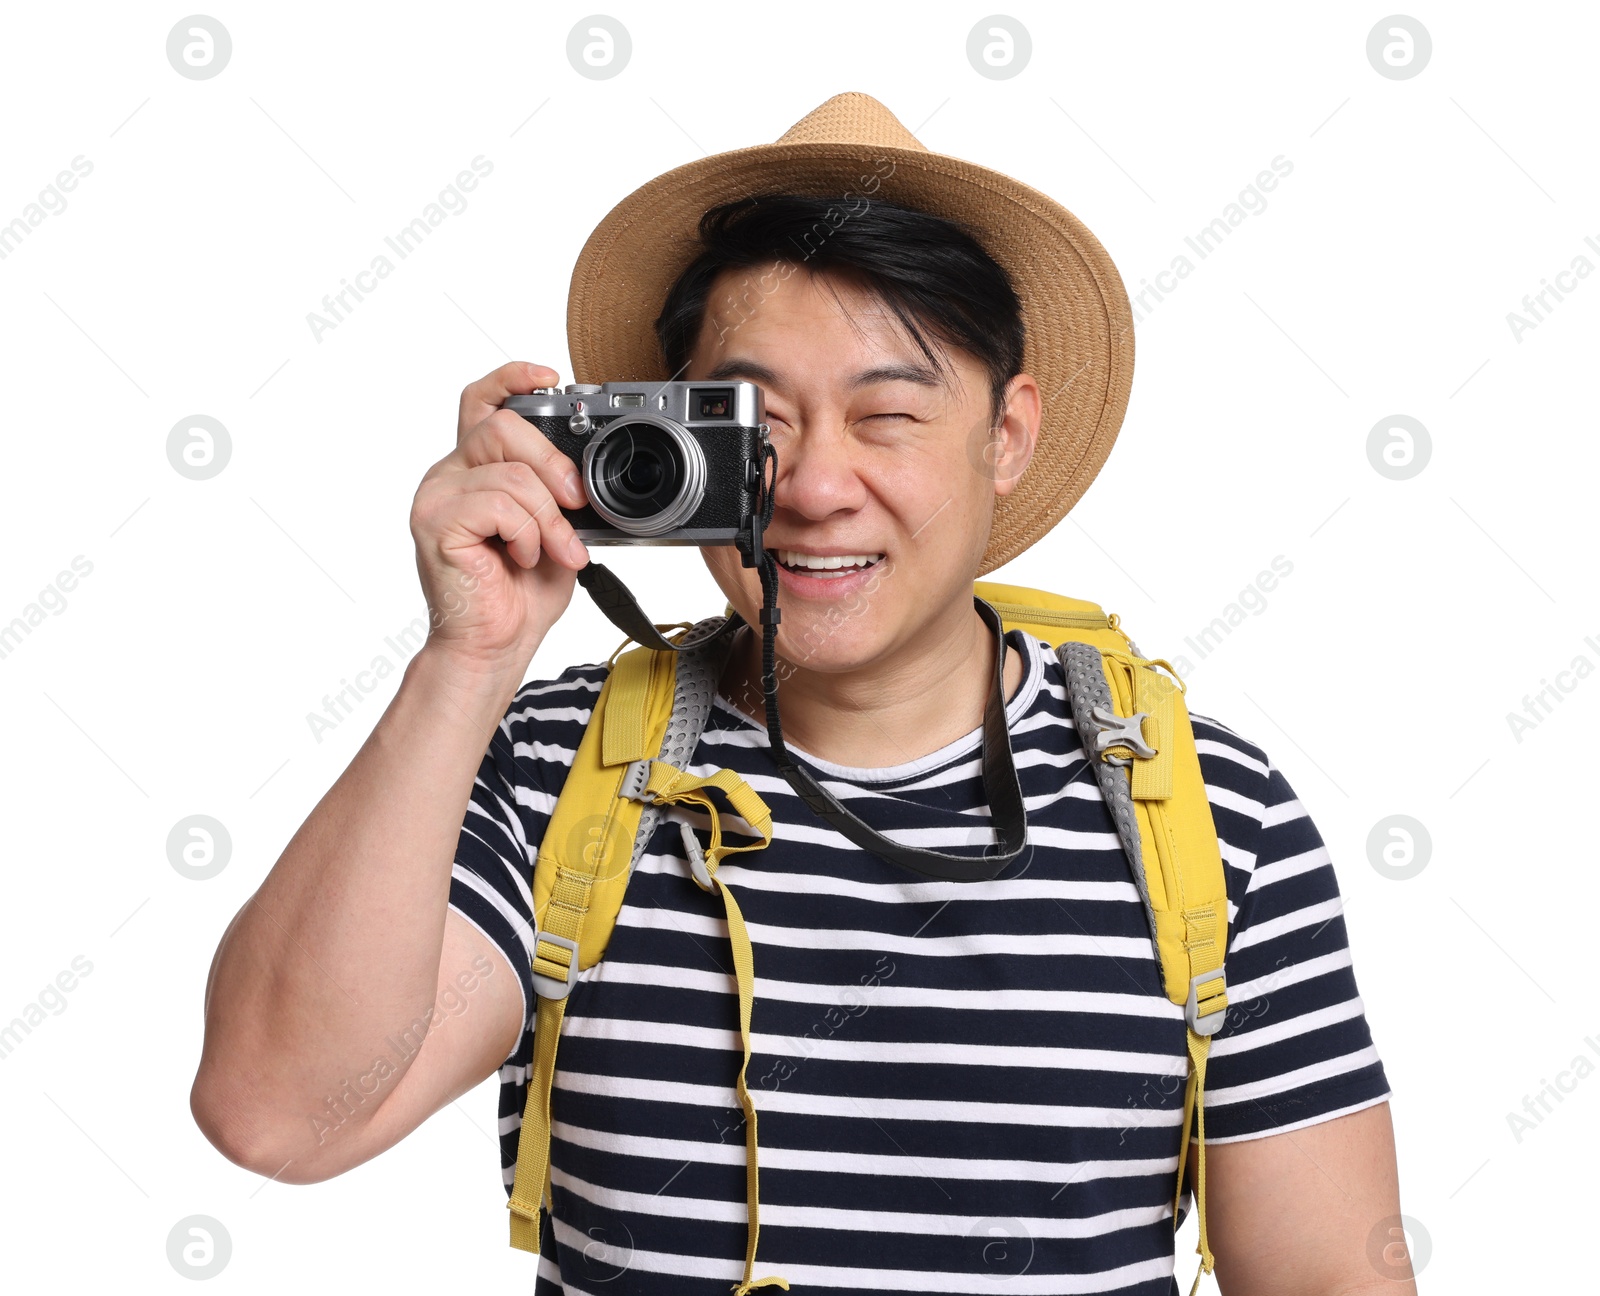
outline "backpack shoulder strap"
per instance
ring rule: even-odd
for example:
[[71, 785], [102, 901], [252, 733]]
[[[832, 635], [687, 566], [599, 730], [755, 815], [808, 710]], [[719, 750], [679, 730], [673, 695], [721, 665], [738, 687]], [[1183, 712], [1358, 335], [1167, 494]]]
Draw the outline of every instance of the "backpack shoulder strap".
[[[746, 1117], [747, 1245], [743, 1280], [735, 1288], [736, 1296], [767, 1286], [789, 1287], [781, 1276], [753, 1277], [759, 1230], [757, 1115], [747, 1084], [754, 982], [752, 948], [738, 903], [716, 872], [725, 855], [762, 849], [772, 840], [771, 810], [740, 776], [725, 768], [700, 778], [682, 770], [705, 727], [731, 638], [702, 622], [671, 643], [693, 645], [682, 650], [641, 647], [622, 654], [604, 684], [540, 846], [535, 869], [534, 983], [538, 997], [533, 1056], [511, 1197], [511, 1246], [539, 1254], [540, 1203], [553, 1210], [550, 1185], [551, 1088], [566, 998], [579, 973], [601, 960], [621, 906], [631, 868], [666, 804], [693, 804], [711, 818], [711, 843], [704, 850], [687, 821], [678, 822], [695, 884], [722, 897], [735, 967], [743, 1058], [735, 1086]], [[715, 788], [759, 839], [745, 846], [724, 845], [718, 811], [708, 791]]]
[[1175, 1228], [1183, 1189], [1191, 1115], [1196, 1133], [1196, 1197], [1201, 1265], [1194, 1284], [1213, 1267], [1205, 1220], [1203, 1089], [1210, 1038], [1224, 1023], [1228, 1003], [1223, 962], [1227, 939], [1228, 903], [1219, 844], [1182, 688], [1155, 668], [1168, 662], [1143, 657], [1112, 615], [1092, 603], [1020, 587], [978, 581], [974, 591], [1000, 611], [1007, 628], [1019, 627], [1057, 645], [1080, 738], [1125, 850], [1147, 918], [1169, 1000], [1184, 1008], [1189, 1065], [1174, 1205]]
[[536, 999], [533, 1058], [511, 1199], [511, 1246], [539, 1254], [539, 1203], [549, 1201], [550, 1093], [566, 997], [580, 974], [603, 958], [634, 865], [656, 824], [661, 808], [624, 794], [624, 784], [636, 764], [656, 754], [673, 763], [688, 759], [704, 728], [729, 639], [700, 639], [709, 622], [701, 622], [679, 637], [702, 645], [684, 652], [638, 647], [620, 655], [605, 679], [539, 847], [534, 868], [533, 980]]

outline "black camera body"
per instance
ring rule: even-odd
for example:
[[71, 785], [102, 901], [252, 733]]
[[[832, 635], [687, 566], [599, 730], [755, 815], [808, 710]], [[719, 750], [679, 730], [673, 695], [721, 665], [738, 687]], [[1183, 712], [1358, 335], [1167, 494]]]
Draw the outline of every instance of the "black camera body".
[[578, 466], [588, 504], [562, 511], [581, 540], [590, 544], [709, 545], [758, 540], [762, 452], [769, 438], [761, 389], [753, 382], [671, 382], [576, 384], [509, 397], [504, 407], [522, 415]]

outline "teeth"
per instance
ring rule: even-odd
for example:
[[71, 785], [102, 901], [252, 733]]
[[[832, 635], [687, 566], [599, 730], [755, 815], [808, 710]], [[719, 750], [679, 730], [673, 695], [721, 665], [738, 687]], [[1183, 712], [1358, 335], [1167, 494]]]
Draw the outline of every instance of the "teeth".
[[818, 570], [829, 570], [847, 567], [862, 567], [870, 565], [882, 558], [883, 554], [862, 554], [823, 556], [806, 554], [799, 551], [780, 549], [776, 552], [780, 562], [787, 566]]

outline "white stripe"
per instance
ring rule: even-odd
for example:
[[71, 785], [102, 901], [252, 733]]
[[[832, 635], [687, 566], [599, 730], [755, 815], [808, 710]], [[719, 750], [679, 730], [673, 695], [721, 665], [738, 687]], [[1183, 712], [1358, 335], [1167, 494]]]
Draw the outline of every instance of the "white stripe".
[[[1197, 751], [1225, 758], [1247, 768], [1265, 778], [1269, 777], [1270, 769], [1268, 764], [1253, 757], [1246, 752], [1228, 743], [1211, 738], [1203, 737], [1196, 730], [1195, 743]], [[1209, 726], [1219, 729], [1224, 727], [1209, 721]], [[1191, 721], [1197, 721], [1201, 718], [1191, 715]]]
[[[840, 799], [893, 800], [911, 791], [938, 788], [970, 781], [981, 774], [981, 757], [975, 754], [970, 760], [937, 769], [925, 777], [907, 783], [886, 779], [881, 781], [896, 783], [891, 793], [867, 784], [827, 778], [818, 780]], [[1037, 766], [1061, 766], [1083, 758], [1081, 744], [1063, 755], [1036, 747], [1014, 750], [1014, 764], [1019, 771]], [[791, 785], [780, 776], [754, 772], [742, 775], [756, 792], [793, 796]], [[1042, 806], [1053, 802], [1067, 789], [1086, 788], [1094, 799], [1100, 796], [1095, 780], [1077, 778], [1051, 794], [1034, 797], [1033, 801]], [[1012, 731], [1013, 739], [1034, 729], [1063, 729], [1068, 728], [1055, 716], [1041, 715], [1036, 722], [1017, 725]], [[705, 733], [705, 741], [711, 745], [749, 747], [753, 744], [732, 741], [732, 736], [723, 730]], [[703, 777], [722, 767], [714, 761], [702, 761], [688, 767], [688, 773]], [[1075, 790], [1071, 795], [1083, 795]]]
[[[553, 816], [557, 797], [542, 789], [525, 785], [518, 785], [515, 791], [518, 806], [533, 810], [547, 820]], [[519, 821], [518, 832], [524, 831]]]
[[[1111, 1071], [1138, 1074], [1185, 1074], [1188, 1060], [1172, 1055], [1088, 1048], [820, 1038], [751, 1032], [751, 1051], [772, 1057], [803, 1058], [819, 1056], [837, 1061], [992, 1067], [1031, 1067], [1070, 1070]], [[580, 1016], [563, 1020], [562, 1038], [580, 1037], [615, 1042], [646, 1043], [720, 1051], [743, 1055], [738, 1030], [621, 1018], [594, 1018]]]
[[[890, 795], [873, 785], [893, 783], [893, 794], [946, 786], [969, 781], [981, 773], [981, 751], [963, 759], [963, 747], [977, 747], [981, 740], [981, 729], [976, 729], [963, 738], [912, 761], [881, 767], [847, 767], [828, 762], [786, 742], [785, 746], [816, 766], [826, 775], [818, 781], [842, 799], [847, 795], [859, 798]], [[759, 750], [769, 747], [764, 730], [710, 730], [702, 737], [707, 746]], [[1018, 743], [1013, 757], [1017, 768], [1082, 759], [1081, 745], [1064, 756], [1034, 748], [1022, 749]], [[1047, 712], [1013, 721], [1010, 731], [1014, 742], [1036, 731], [1052, 731], [1063, 727], [1060, 720]], [[790, 786], [779, 778], [767, 780], [781, 788]]]
[[[1277, 968], [1251, 981], [1228, 986], [1228, 996], [1231, 1004], [1240, 1005], [1248, 1003], [1262, 995], [1324, 975], [1351, 965], [1350, 953], [1347, 947], [1288, 967]], [[1213, 1049], [1222, 1042], [1214, 1041]]]
[[[564, 1296], [592, 1296], [587, 1290], [569, 1283], [564, 1283], [559, 1270], [552, 1258], [542, 1252], [538, 1258], [537, 1276], [540, 1281], [552, 1284], [554, 1289]], [[562, 1245], [558, 1240], [557, 1249]]]
[[529, 708], [519, 713], [519, 719], [525, 722], [549, 723], [554, 722], [570, 722], [585, 726], [593, 712], [593, 703], [581, 707], [573, 706], [562, 706], [546, 708]]
[[1320, 845], [1312, 849], [1271, 863], [1255, 871], [1256, 880], [1250, 889], [1255, 890], [1314, 870], [1325, 865], [1331, 865], [1331, 858], [1325, 845]]
[[1303, 1129], [1386, 1102], [1391, 1096], [1391, 1092], [1386, 1088], [1382, 1095], [1335, 1110], [1309, 1117], [1297, 1122], [1270, 1127], [1256, 1132], [1218, 1138], [1208, 1134], [1206, 1140], [1207, 1145], [1218, 1143], [1235, 1143], [1289, 1133]]
[[[508, 839], [515, 852], [526, 858], [528, 853], [526, 838], [521, 818], [505, 800], [498, 788], [492, 787], [480, 777], [475, 777], [474, 787], [483, 789], [499, 812], [493, 814], [473, 797], [467, 801], [462, 827], [481, 840], [494, 854], [502, 856], [506, 853], [505, 849], [491, 843], [483, 824], [493, 829], [492, 836], [499, 840]], [[514, 801], [520, 798], [521, 789], [512, 789]]]
[[1264, 810], [1263, 803], [1247, 797], [1228, 788], [1207, 783], [1206, 792], [1209, 801], [1213, 807], [1228, 809], [1258, 821], [1262, 818]]
[[592, 681], [572, 673], [567, 679], [540, 684], [527, 683], [518, 692], [517, 699], [534, 696], [539, 696], [562, 691], [589, 691], [598, 694], [603, 682], [603, 676], [607, 668], [597, 664], [591, 666], [583, 666], [568, 668], [574, 672], [591, 668], [601, 674]]
[[[950, 812], [971, 820], [970, 825], [929, 828], [883, 828], [884, 835], [902, 843], [935, 847], [988, 845], [993, 839], [992, 819], [984, 806]], [[814, 817], [788, 817], [775, 811], [773, 830], [776, 839], [815, 845], [835, 850], [850, 859], [858, 858], [861, 848]], [[1121, 851], [1120, 841], [1114, 831], [1082, 831], [1029, 823], [1028, 838], [1031, 844], [1067, 850]], [[786, 784], [770, 786], [781, 781], [750, 774], [744, 780], [770, 803], [775, 800], [785, 809], [800, 803]], [[759, 836], [745, 818], [719, 807], [718, 816], [724, 830], [753, 838]], [[710, 815], [690, 805], [672, 806], [673, 813], [699, 830], [709, 832]], [[874, 794], [870, 799], [904, 807], [904, 803]], [[717, 767], [696, 765], [700, 778]], [[875, 813], [869, 806], [861, 816], [871, 821]], [[839, 796], [841, 802], [860, 799], [849, 796]], [[825, 868], [829, 861], [819, 860]]]
[[[877, 903], [915, 904], [957, 900], [989, 901], [1010, 900], [1043, 900], [1141, 903], [1132, 881], [1038, 880], [1023, 878], [961, 882], [947, 881], [868, 883], [849, 877], [813, 872], [788, 872], [741, 864], [735, 855], [719, 866], [718, 875], [736, 889], [810, 896], [827, 895]], [[685, 861], [677, 855], [646, 852], [641, 855], [638, 871], [659, 875], [688, 877]], [[703, 827], [708, 817], [700, 815]]]
[[1326, 1079], [1369, 1067], [1379, 1060], [1375, 1048], [1370, 1045], [1364, 1049], [1259, 1080], [1213, 1091], [1208, 1090], [1205, 1097], [1207, 1107], [1222, 1106], [1274, 1096]]
[[[891, 793], [878, 792], [854, 783], [823, 780], [840, 798], [874, 796], [889, 799], [902, 797], [909, 792], [955, 785], [981, 777], [981, 762], [977, 756], [964, 764], [939, 770], [925, 779], [895, 785]], [[1044, 810], [1065, 797], [1079, 799], [1102, 799], [1095, 780], [1086, 776], [1086, 766], [1051, 792], [1024, 797], [1025, 807], [1030, 810]], [[1078, 746], [1063, 755], [1040, 748], [1028, 748], [1014, 751], [1014, 766], [1020, 772], [1037, 767], [1061, 769], [1070, 763], [1083, 760], [1082, 748]], [[755, 788], [758, 780], [763, 780], [768, 791], [790, 796], [790, 786], [784, 779], [758, 774], [746, 774], [745, 778]], [[721, 767], [705, 762], [691, 771], [703, 776]], [[1046, 717], [1053, 726], [1060, 723], [1053, 718]]]
[[[471, 870], [459, 864], [453, 864], [452, 869], [452, 879], [461, 883], [486, 900], [509, 924], [521, 942], [523, 950], [531, 964], [533, 928], [531, 922], [516, 911], [502, 893], [495, 889]], [[516, 880], [519, 893], [526, 901], [527, 890], [519, 876]]]
[[1212, 717], [1190, 711], [1190, 717], [1192, 724], [1199, 724], [1216, 730], [1244, 744], [1248, 741], [1231, 728]]
[[537, 741], [518, 741], [514, 744], [513, 751], [516, 757], [562, 768], [569, 768], [575, 759], [575, 749]]
[[[533, 809], [548, 819], [553, 814], [556, 798], [542, 789], [519, 783], [511, 789], [515, 805]], [[525, 853], [527, 846], [524, 827], [520, 816], [511, 812], [499, 790], [490, 786], [480, 777], [475, 779], [475, 786], [483, 788], [494, 799], [512, 826], [512, 836]], [[463, 826], [470, 826], [471, 816], [475, 814], [492, 823], [500, 830], [501, 835], [505, 835], [506, 825], [470, 799], [467, 806], [467, 819]]]
[[[797, 983], [755, 976], [754, 994], [757, 999], [812, 1004], [821, 1011], [836, 1007], [849, 1014], [859, 1005], [951, 1009], [986, 1012], [1011, 1011], [1100, 1013], [1121, 1017], [1135, 1016], [1179, 1020], [1184, 1009], [1161, 996], [1092, 991], [995, 989], [965, 990], [890, 984], [886, 977], [876, 985], [854, 983], [833, 987], [812, 983]], [[628, 962], [609, 955], [593, 968], [592, 980], [727, 994], [737, 993], [733, 974], [670, 965]]]
[[[889, 1234], [948, 1236], [952, 1231], [974, 1224], [969, 1217], [884, 1210], [860, 1210], [763, 1202], [760, 1207], [761, 1228], [831, 1229]], [[673, 1218], [743, 1224], [747, 1217], [747, 1203], [674, 1195], [664, 1192], [653, 1194], [606, 1188], [552, 1167], [552, 1186], [558, 1184], [591, 1203], [614, 1211]], [[1171, 1202], [1120, 1209], [1082, 1217], [1026, 1217], [1006, 1221], [1022, 1227], [1019, 1241], [1028, 1238], [1088, 1238], [1149, 1225], [1171, 1216]]]
[[1361, 997], [1355, 996], [1348, 1000], [1236, 1035], [1214, 1041], [1210, 1049], [1210, 1056], [1214, 1058], [1244, 1052], [1289, 1039], [1362, 1015], [1364, 1009]]
[[[957, 812], [972, 817], [972, 827], [920, 828], [883, 828], [883, 835], [903, 844], [934, 847], [987, 845], [992, 839], [992, 822], [980, 806], [977, 810]], [[1071, 850], [1121, 851], [1120, 842], [1114, 831], [1090, 832], [1030, 824], [1027, 837], [1032, 844]], [[860, 848], [840, 833], [814, 820], [780, 820], [775, 821], [775, 835], [786, 841], [801, 842], [859, 855]], [[700, 823], [709, 824], [708, 816], [700, 815]], [[870, 810], [863, 818], [872, 817]]]
[[1332, 898], [1251, 926], [1248, 930], [1242, 932], [1232, 946], [1234, 951], [1252, 947], [1278, 937], [1286, 933], [1326, 922], [1342, 913], [1343, 905], [1342, 895]]
[[[820, 781], [832, 790], [839, 787], [835, 780], [849, 780], [841, 789], [859, 795], [862, 784], [897, 783], [927, 774], [931, 776], [918, 786], [936, 786], [962, 778], [969, 778], [977, 772], [979, 756], [975, 754], [970, 762], [947, 769], [941, 768], [960, 758], [970, 749], [976, 753], [982, 738], [982, 725], [921, 756], [883, 767], [856, 767], [830, 761], [791, 743], [785, 744], [798, 755], [817, 766], [828, 777]], [[1050, 727], [1055, 721], [1046, 711], [1030, 717], [1043, 675], [1042, 666], [1036, 652], [1031, 658], [1024, 653], [1024, 675], [1015, 697], [1005, 705], [1008, 730], [1014, 735], [1024, 735], [1038, 728]], [[742, 733], [755, 741], [747, 743], [731, 741], [732, 735], [719, 730], [706, 733], [705, 740], [732, 746], [765, 746], [766, 729], [732, 706], [718, 692], [713, 704], [737, 719]]]
[[1225, 863], [1247, 874], [1253, 874], [1257, 858], [1255, 853], [1233, 845], [1219, 834], [1218, 841], [1220, 855]]
[[[906, 936], [874, 931], [777, 926], [746, 922], [753, 943], [773, 946], [902, 953], [938, 957], [968, 958], [996, 954], [1047, 957], [1086, 955], [1148, 960], [1154, 958], [1152, 943], [1145, 937], [1088, 936], [1075, 934], [968, 934], [944, 937]], [[727, 938], [726, 919], [625, 903], [617, 916], [618, 925]]]
[[[1138, 1106], [1117, 1108], [894, 1098], [863, 1098], [760, 1088], [753, 1091], [758, 1114], [774, 1110], [797, 1115], [854, 1119], [918, 1121], [1080, 1129], [1121, 1129], [1173, 1127], [1181, 1123], [1181, 1110]], [[735, 1087], [563, 1071], [557, 1068], [556, 1088], [630, 1101], [682, 1104], [711, 1112], [739, 1108]], [[520, 1126], [520, 1117], [515, 1124], [502, 1123], [502, 1134]]]
[[[908, 792], [940, 787], [981, 776], [981, 755], [975, 754], [972, 758], [958, 765], [939, 770], [925, 778], [897, 785], [893, 790], [897, 796]], [[1058, 766], [1074, 759], [1082, 759], [1082, 751], [1081, 746], [1063, 756], [1039, 747], [1014, 749], [1014, 764], [1019, 771], [1037, 766]], [[1058, 723], [1053, 716], [1042, 716], [1044, 724], [1019, 725], [1011, 730], [1013, 737], [1037, 728], [1056, 727]], [[1036, 798], [1042, 805], [1054, 800], [1056, 793]], [[860, 792], [858, 786], [850, 783], [838, 783], [843, 789]]]
[[1277, 805], [1265, 808], [1262, 819], [1263, 828], [1275, 827], [1309, 816], [1299, 798], [1293, 798]]

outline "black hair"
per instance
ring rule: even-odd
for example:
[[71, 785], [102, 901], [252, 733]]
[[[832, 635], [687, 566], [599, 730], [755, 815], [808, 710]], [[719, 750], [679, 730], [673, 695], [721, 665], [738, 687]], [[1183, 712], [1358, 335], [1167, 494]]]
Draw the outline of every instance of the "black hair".
[[992, 427], [1000, 421], [1007, 382], [1022, 370], [1025, 333], [1020, 301], [1008, 275], [967, 227], [943, 217], [859, 195], [848, 198], [771, 194], [724, 203], [705, 212], [697, 226], [702, 250], [674, 282], [654, 326], [670, 375], [682, 374], [701, 332], [712, 282], [724, 270], [797, 262], [806, 270], [839, 272], [863, 285], [886, 304], [937, 372], [950, 374], [927, 335], [976, 357], [989, 377]]

